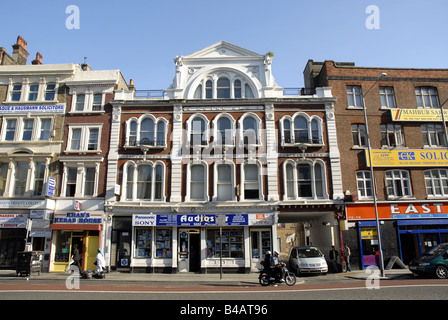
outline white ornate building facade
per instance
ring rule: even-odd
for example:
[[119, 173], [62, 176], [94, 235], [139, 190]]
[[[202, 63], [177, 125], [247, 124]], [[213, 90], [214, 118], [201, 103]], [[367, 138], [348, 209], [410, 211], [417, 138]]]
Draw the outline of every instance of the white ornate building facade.
[[[175, 58], [175, 77], [170, 87], [156, 97], [152, 91], [117, 90], [111, 103], [112, 111], [105, 206], [104, 244], [106, 259], [111, 269], [129, 268], [136, 271], [157, 272], [217, 272], [222, 257], [222, 268], [240, 272], [254, 271], [267, 250], [280, 250], [287, 253], [289, 246], [296, 244], [315, 244], [327, 251], [338, 239], [339, 231], [337, 217], [343, 203], [343, 199], [334, 115], [334, 101], [330, 88], [317, 88], [313, 94], [284, 95], [285, 90], [276, 83], [271, 70], [273, 54], [261, 55], [226, 42], [220, 42], [191, 54]], [[292, 226], [295, 231], [291, 233], [285, 232], [285, 226]]]

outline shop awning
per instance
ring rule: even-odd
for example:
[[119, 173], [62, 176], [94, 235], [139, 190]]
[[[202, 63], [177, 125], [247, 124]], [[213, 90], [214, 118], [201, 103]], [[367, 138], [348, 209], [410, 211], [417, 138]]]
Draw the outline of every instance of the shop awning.
[[103, 225], [99, 224], [51, 224], [50, 229], [53, 230], [84, 230], [97, 231], [101, 231]]

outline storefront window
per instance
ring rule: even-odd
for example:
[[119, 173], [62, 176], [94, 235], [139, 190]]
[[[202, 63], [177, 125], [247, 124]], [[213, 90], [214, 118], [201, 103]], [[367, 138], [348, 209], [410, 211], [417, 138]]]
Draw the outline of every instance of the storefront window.
[[170, 229], [156, 229], [156, 258], [172, 258], [172, 230]]
[[71, 232], [61, 231], [57, 231], [56, 239], [55, 258], [54, 262], [59, 262], [68, 263], [69, 261], [70, 248], [71, 236]]
[[220, 229], [208, 229], [207, 232], [207, 258], [220, 258], [221, 243], [222, 245], [222, 258], [244, 258], [243, 230], [244, 229], [222, 229], [222, 242], [220, 236]]
[[151, 233], [152, 235], [152, 229], [136, 229], [136, 239], [135, 258], [151, 258], [151, 250], [152, 238]]

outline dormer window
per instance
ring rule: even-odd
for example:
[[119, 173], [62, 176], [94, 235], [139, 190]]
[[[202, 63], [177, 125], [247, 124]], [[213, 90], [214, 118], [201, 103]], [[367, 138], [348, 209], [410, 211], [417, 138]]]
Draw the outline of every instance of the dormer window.
[[219, 78], [217, 84], [217, 98], [222, 98], [226, 99], [230, 98], [230, 83], [229, 79], [225, 78]]

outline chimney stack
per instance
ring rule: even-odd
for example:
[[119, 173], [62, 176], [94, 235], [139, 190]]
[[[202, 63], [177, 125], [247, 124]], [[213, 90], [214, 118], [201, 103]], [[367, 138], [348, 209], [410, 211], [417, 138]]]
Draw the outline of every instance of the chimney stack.
[[36, 59], [32, 61], [32, 65], [42, 65], [42, 54], [39, 52], [37, 52], [36, 55]]
[[26, 49], [27, 45], [27, 42], [19, 35], [17, 39], [17, 40], [16, 44], [12, 45], [13, 49], [12, 57], [15, 63], [21, 65], [26, 65], [29, 54]]

